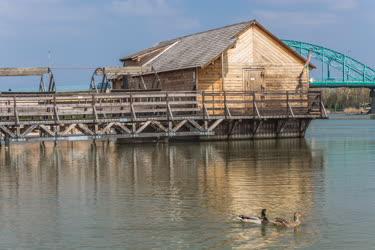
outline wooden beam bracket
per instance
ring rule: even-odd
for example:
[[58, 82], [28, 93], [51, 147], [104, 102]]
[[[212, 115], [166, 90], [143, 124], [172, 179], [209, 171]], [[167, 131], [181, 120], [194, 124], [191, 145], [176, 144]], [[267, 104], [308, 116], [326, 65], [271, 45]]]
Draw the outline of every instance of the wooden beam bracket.
[[76, 125], [78, 126], [78, 127], [84, 134], [92, 136], [96, 134], [95, 133], [87, 127], [87, 125], [80, 123]]
[[188, 120], [188, 121], [193, 127], [202, 132], [205, 130], [203, 127], [198, 124], [195, 120], [189, 119]]
[[208, 132], [212, 132], [218, 125], [224, 121], [224, 119], [219, 119], [217, 120], [211, 124], [212, 125], [208, 128]]
[[135, 134], [139, 134], [151, 124], [151, 121], [146, 121], [145, 124], [144, 122], [142, 126], [141, 126], [136, 130]]
[[0, 124], [0, 129], [7, 135], [12, 138], [14, 138], [18, 136], [12, 132], [8, 127], [1, 125]]

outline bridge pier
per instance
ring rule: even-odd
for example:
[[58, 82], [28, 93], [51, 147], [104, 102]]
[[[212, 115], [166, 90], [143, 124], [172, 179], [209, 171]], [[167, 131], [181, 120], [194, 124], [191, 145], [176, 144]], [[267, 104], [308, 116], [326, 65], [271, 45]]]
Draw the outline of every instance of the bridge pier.
[[371, 108], [369, 112], [369, 114], [375, 114], [375, 88], [372, 88], [370, 91], [370, 102]]

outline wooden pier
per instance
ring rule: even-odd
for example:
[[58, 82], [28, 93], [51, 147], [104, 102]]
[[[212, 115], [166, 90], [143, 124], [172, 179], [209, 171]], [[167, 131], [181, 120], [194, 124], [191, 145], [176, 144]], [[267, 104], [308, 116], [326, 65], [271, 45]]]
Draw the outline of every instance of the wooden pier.
[[62, 140], [75, 138], [90, 139], [98, 139], [119, 138], [135, 140], [186, 139], [213, 139], [299, 137], [303, 137], [311, 119], [325, 118], [326, 115], [319, 91], [300, 92], [296, 93], [286, 92], [240, 92], [162, 91], [148, 92], [118, 92], [104, 93], [84, 92], [50, 93], [0, 93], [0, 141], [4, 143], [26, 141]]

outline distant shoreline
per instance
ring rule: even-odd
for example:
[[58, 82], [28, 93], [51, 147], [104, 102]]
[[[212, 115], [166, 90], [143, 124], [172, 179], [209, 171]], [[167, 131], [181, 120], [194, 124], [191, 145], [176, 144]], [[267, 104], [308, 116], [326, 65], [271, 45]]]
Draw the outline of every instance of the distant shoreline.
[[369, 109], [357, 108], [345, 108], [344, 110], [336, 111], [331, 110], [327, 110], [327, 113], [332, 114], [339, 114], [356, 115], [367, 115], [370, 110]]

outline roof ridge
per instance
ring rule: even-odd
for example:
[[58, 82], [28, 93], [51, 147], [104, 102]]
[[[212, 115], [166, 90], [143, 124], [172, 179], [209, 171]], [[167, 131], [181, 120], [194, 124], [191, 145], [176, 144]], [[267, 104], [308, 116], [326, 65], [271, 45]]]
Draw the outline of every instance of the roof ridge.
[[162, 41], [157, 44], [158, 45], [163, 44], [161, 43], [166, 43], [171, 42], [177, 40], [178, 40], [189, 37], [196, 35], [202, 34], [210, 32], [227, 28], [234, 26], [235, 26], [248, 23], [249, 24], [251, 24], [257, 21], [255, 19], [251, 19], [253, 20], [245, 21], [228, 25], [220, 27], [218, 27], [207, 30], [197, 32], [183, 36], [172, 39]]
[[180, 40], [184, 39], [188, 37], [191, 37], [196, 35], [203, 34], [214, 31], [219, 30], [225, 29], [230, 27], [239, 25], [244, 24], [248, 24], [250, 25], [257, 22], [255, 21], [257, 20], [253, 19], [252, 20], [240, 22], [224, 26], [220, 27], [213, 28], [211, 29], [193, 33], [188, 35], [177, 37], [172, 39], [166, 40], [161, 41], [152, 46], [134, 53], [128, 55], [120, 59], [121, 61], [132, 57], [138, 55], [143, 52], [149, 50], [155, 49], [160, 47], [163, 46], [168, 46], [173, 43]]

